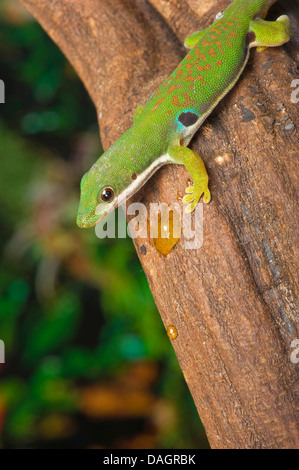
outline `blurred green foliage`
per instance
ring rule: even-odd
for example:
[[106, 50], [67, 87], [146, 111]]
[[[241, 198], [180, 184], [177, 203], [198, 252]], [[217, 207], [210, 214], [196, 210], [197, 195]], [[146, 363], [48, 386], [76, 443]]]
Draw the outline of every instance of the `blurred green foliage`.
[[96, 114], [84, 88], [61, 53], [35, 21], [14, 1], [3, 2], [0, 7], [0, 77], [6, 84], [6, 104], [0, 106], [0, 169], [1, 260], [0, 281], [0, 338], [5, 341], [6, 363], [0, 365], [0, 446], [9, 448], [28, 447], [75, 447], [180, 448], [207, 447], [204, 431], [152, 298], [146, 279], [130, 239], [98, 240], [92, 230], [79, 230], [75, 224], [80, 178], [101, 150], [96, 123]]

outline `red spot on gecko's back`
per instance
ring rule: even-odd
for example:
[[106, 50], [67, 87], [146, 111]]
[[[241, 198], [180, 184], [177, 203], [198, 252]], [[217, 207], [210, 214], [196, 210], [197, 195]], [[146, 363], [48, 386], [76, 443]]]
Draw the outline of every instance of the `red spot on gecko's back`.
[[189, 81], [194, 82], [197, 78], [198, 77], [194, 77], [192, 71], [193, 70], [189, 70], [187, 75], [186, 75], [184, 79], [183, 77], [183, 81]]
[[208, 42], [207, 40], [203, 40], [202, 43], [203, 46], [211, 47], [218, 46], [219, 49], [222, 53], [223, 51], [223, 46], [221, 41], [216, 41]]
[[174, 90], [178, 90], [178, 89], [182, 88], [182, 84], [177, 84], [179, 85], [171, 85], [167, 91], [167, 94], [171, 94]]
[[178, 95], [174, 95], [172, 98], [172, 104], [175, 106], [179, 106], [186, 107], [190, 105], [191, 103], [191, 99], [189, 95], [185, 92], [181, 94], [182, 99], [180, 100]]
[[206, 59], [206, 55], [202, 53], [201, 52], [200, 48], [196, 48], [195, 53], [198, 57], [198, 59], [201, 59], [205, 61]]
[[183, 74], [184, 74], [184, 72], [181, 68], [180, 70], [178, 70], [175, 77], [178, 79], [181, 79]]
[[236, 34], [235, 31], [232, 30], [232, 31], [226, 36], [236, 38]]
[[163, 97], [159, 99], [159, 100], [155, 105], [153, 109], [153, 111], [156, 111], [163, 102], [164, 102], [165, 98]]
[[219, 28], [219, 24], [217, 28], [211, 28], [211, 31], [217, 35], [219, 35], [221, 32]]
[[178, 95], [173, 95], [172, 98], [172, 104], [175, 106], [179, 106], [179, 102]]
[[196, 67], [200, 72], [205, 70], [207, 71], [211, 70], [212, 66], [209, 64], [204, 65], [206, 66], [201, 66], [198, 64], [196, 64]]

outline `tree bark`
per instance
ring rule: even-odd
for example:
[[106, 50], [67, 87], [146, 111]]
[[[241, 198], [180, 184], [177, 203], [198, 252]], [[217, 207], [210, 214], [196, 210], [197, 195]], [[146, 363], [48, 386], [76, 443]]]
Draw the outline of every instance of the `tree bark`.
[[[252, 51], [250, 61], [239, 82], [208, 119], [196, 136], [191, 145], [204, 158], [210, 178], [212, 202], [204, 208], [204, 242], [199, 250], [186, 250], [181, 239], [167, 257], [161, 256], [150, 240], [136, 240], [136, 248], [165, 327], [175, 325], [179, 335], [173, 340], [173, 346], [207, 434], [212, 448], [286, 448], [299, 447], [298, 413], [299, 366], [291, 361], [291, 341], [298, 338], [298, 163], [298, 104], [291, 102], [292, 80], [296, 79], [298, 36], [294, 35], [287, 45], [260, 53]], [[144, 104], [163, 79], [169, 75], [186, 53], [182, 45], [185, 36], [210, 24], [217, 13], [228, 5], [230, 1], [161, 0], [21, 0], [66, 55], [82, 79], [97, 109], [103, 145], [106, 149], [131, 125], [133, 112], [138, 104]], [[144, 203], [177, 201], [178, 193], [183, 194], [189, 176], [183, 167], [169, 165], [160, 170], [133, 199]], [[290, 15], [294, 33], [298, 22], [295, 13], [299, 1], [286, 1], [271, 8], [271, 19], [285, 13]]]

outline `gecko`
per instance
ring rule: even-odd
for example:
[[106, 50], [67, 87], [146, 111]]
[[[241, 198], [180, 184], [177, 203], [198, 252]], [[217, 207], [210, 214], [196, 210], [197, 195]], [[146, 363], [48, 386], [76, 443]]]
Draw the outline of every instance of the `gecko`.
[[97, 160], [81, 180], [81, 191], [77, 222], [79, 227], [90, 228], [139, 190], [158, 168], [166, 164], [175, 164], [184, 165], [194, 183], [187, 187], [183, 199], [185, 213], [191, 213], [202, 196], [204, 203], [209, 203], [211, 198], [208, 185], [209, 179], [202, 157], [188, 147], [192, 138], [208, 116], [220, 101], [232, 88], [238, 80], [248, 61], [251, 48], [256, 47], [260, 50], [281, 45], [290, 40], [290, 22], [288, 16], [282, 15], [275, 21], [265, 21], [266, 14], [276, 0], [234, 0], [225, 11], [217, 15], [212, 25], [187, 37], [184, 44], [190, 51], [172, 73], [151, 96], [145, 106], [139, 105], [134, 114], [132, 126]]

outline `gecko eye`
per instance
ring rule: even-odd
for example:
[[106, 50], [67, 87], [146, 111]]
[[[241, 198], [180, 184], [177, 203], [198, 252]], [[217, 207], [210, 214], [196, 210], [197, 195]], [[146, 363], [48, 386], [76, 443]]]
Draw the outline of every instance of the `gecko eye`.
[[112, 188], [108, 187], [103, 189], [99, 192], [98, 199], [99, 199], [104, 202], [108, 202], [112, 200], [113, 200], [114, 196], [114, 192]]

